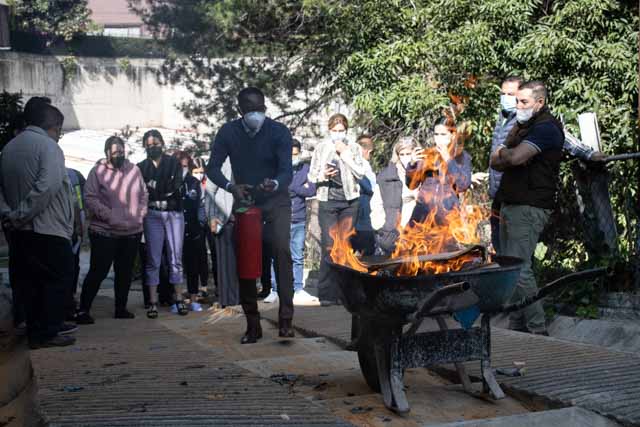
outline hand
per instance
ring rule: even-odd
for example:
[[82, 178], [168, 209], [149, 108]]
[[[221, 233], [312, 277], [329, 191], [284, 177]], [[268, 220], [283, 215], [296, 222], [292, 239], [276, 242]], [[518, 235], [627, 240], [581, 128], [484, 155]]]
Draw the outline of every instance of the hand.
[[333, 145], [335, 145], [335, 149], [338, 154], [340, 154], [345, 151], [346, 151], [348, 147], [347, 143], [346, 145], [343, 141], [338, 141]]
[[413, 152], [413, 159], [412, 163], [414, 163], [425, 158], [425, 151], [423, 148], [417, 147], [416, 147]]
[[328, 180], [333, 177], [339, 174], [339, 170], [333, 167], [326, 166], [324, 173], [325, 180]]
[[216, 234], [218, 231], [218, 226], [222, 224], [220, 220], [217, 218], [212, 218], [210, 221], [210, 228], [212, 233]]
[[451, 154], [448, 149], [449, 148], [438, 148], [438, 151], [444, 162], [447, 163], [451, 158]]
[[242, 201], [248, 198], [250, 194], [249, 190], [253, 187], [250, 185], [243, 184], [239, 184], [237, 185], [232, 185], [229, 187], [229, 191], [234, 197], [237, 201]]
[[597, 162], [604, 162], [607, 156], [604, 153], [600, 152], [594, 152], [589, 159], [590, 161]]
[[263, 182], [259, 185], [259, 189], [261, 190], [269, 193], [275, 191], [276, 187], [276, 183], [273, 179], [265, 178]]
[[473, 174], [472, 175], [472, 183], [476, 185], [479, 185], [486, 181], [489, 175], [488, 173], [484, 172], [478, 172]]

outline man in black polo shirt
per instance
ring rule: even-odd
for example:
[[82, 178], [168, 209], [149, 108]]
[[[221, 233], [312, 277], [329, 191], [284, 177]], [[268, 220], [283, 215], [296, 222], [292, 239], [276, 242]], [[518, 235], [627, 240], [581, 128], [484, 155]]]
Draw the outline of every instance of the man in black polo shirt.
[[[277, 278], [279, 299], [279, 337], [293, 337], [292, 321], [293, 313], [293, 276], [290, 243], [291, 204], [288, 193], [288, 187], [292, 179], [292, 140], [290, 132], [287, 127], [280, 123], [265, 117], [266, 106], [264, 96], [260, 90], [252, 87], [241, 90], [238, 96], [238, 108], [242, 118], [224, 124], [217, 134], [213, 144], [207, 174], [214, 184], [232, 193], [236, 201], [243, 201], [251, 194], [255, 200], [256, 206], [261, 209], [264, 223], [264, 235], [269, 249], [274, 259]], [[247, 331], [242, 339], [242, 343], [255, 343], [262, 335], [259, 318], [255, 280], [240, 279], [240, 300], [247, 319]], [[235, 184], [230, 183], [223, 175], [221, 168], [228, 156], [230, 158]]]
[[[497, 197], [502, 201], [500, 212], [500, 255], [520, 257], [524, 262], [517, 287], [512, 297], [514, 301], [533, 294], [538, 290], [531, 262], [538, 240], [556, 204], [556, 195], [559, 178], [559, 169], [563, 154], [564, 133], [562, 124], [552, 116], [547, 106], [547, 90], [543, 82], [533, 81], [520, 85], [517, 95], [517, 123], [507, 137], [505, 143], [497, 148], [491, 156], [490, 164], [493, 169], [504, 172]], [[546, 335], [545, 315], [541, 303], [539, 302], [509, 316], [511, 329]]]

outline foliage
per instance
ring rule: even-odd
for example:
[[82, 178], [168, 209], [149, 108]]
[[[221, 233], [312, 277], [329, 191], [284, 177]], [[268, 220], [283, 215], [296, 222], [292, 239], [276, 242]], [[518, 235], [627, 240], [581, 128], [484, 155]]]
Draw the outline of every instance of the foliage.
[[76, 58], [73, 56], [68, 56], [60, 60], [60, 65], [62, 69], [63, 73], [63, 78], [64, 84], [71, 81], [76, 75], [78, 71], [78, 64]]
[[[590, 110], [598, 115], [605, 150], [610, 153], [640, 151], [637, 144], [638, 86], [638, 2], [627, 0], [312, 0], [266, 1], [236, 0], [203, 1], [151, 0], [145, 12], [141, 9], [142, 0], [130, 0], [156, 34], [164, 36], [170, 53], [178, 49], [189, 53], [188, 58], [171, 55], [164, 71], [170, 81], [184, 81], [197, 99], [184, 107], [188, 117], [197, 122], [213, 124], [234, 115], [233, 96], [239, 87], [249, 84], [259, 85], [276, 104], [283, 106], [290, 124], [302, 124], [313, 110], [289, 108], [297, 93], [312, 94], [311, 109], [327, 108], [327, 102], [339, 95], [354, 106], [358, 123], [376, 134], [379, 156], [374, 159], [378, 167], [387, 163], [389, 148], [399, 134], [412, 133], [428, 144], [431, 124], [454, 104], [458, 122], [467, 122], [472, 132], [464, 147], [472, 154], [475, 171], [488, 169], [488, 147], [498, 108], [499, 82], [510, 73], [547, 82], [553, 112], [563, 117], [569, 131], [577, 132], [577, 115]], [[548, 251], [541, 263], [545, 271], [557, 273], [604, 261], [589, 255], [580, 240], [581, 232], [572, 175], [569, 167], [563, 167], [559, 207], [544, 238]], [[612, 179], [612, 201], [622, 237], [620, 255], [627, 258], [637, 252], [635, 210], [640, 173], [634, 162], [615, 164], [610, 168]], [[221, 47], [241, 55], [255, 51], [263, 55], [255, 60], [220, 61], [211, 59]], [[220, 103], [213, 104], [207, 96], [213, 92]]]
[[19, 31], [11, 31], [12, 50], [43, 55], [66, 55], [71, 54], [75, 56], [108, 57], [153, 58], [164, 57], [164, 53], [157, 41], [150, 39], [85, 35], [78, 35], [71, 41], [57, 40], [51, 42], [46, 36]]
[[9, 4], [12, 8], [14, 17], [13, 22], [15, 29], [44, 35], [51, 41], [57, 38], [61, 38], [68, 41], [78, 34], [86, 33], [94, 28], [90, 16], [91, 12], [88, 7], [88, 0], [9, 0]]
[[3, 113], [0, 120], [0, 150], [15, 136], [16, 132], [23, 127], [22, 122], [22, 93], [11, 93], [4, 91], [0, 95], [0, 109]]

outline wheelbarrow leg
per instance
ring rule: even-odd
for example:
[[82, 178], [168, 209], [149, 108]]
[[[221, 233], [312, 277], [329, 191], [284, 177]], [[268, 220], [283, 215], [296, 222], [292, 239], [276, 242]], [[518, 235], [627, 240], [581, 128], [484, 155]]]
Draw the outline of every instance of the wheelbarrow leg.
[[[475, 393], [470, 379], [465, 367], [463, 363], [454, 363], [456, 370], [462, 384], [464, 391], [470, 394], [474, 394]], [[439, 326], [440, 330], [444, 331], [448, 330], [448, 326], [442, 316], [437, 316], [436, 320]]]
[[403, 372], [398, 352], [399, 346], [399, 336], [394, 335], [390, 342], [384, 338], [377, 340], [375, 345], [376, 359], [378, 367], [379, 381], [384, 403], [387, 408], [399, 414], [404, 414], [411, 411], [404, 391]]
[[491, 342], [490, 315], [483, 315], [481, 322], [481, 326], [484, 336], [484, 346], [483, 357], [481, 360], [481, 370], [483, 381], [483, 391], [490, 394], [493, 399], [498, 400], [505, 398], [505, 395], [497, 381], [493, 370], [491, 367], [491, 347], [490, 349]]

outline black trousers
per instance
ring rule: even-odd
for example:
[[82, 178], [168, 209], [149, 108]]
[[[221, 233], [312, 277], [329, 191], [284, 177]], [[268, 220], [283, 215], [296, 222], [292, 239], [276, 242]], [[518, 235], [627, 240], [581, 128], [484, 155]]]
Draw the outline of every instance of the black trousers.
[[13, 231], [11, 235], [10, 266], [12, 270], [11, 277], [20, 291], [18, 297], [26, 315], [27, 333], [30, 341], [42, 341], [56, 336], [64, 319], [64, 305], [66, 296], [73, 278], [73, 264], [74, 258], [70, 240], [59, 237], [41, 234], [30, 231]]
[[89, 312], [102, 282], [107, 276], [112, 264], [114, 268], [115, 278], [114, 282], [115, 304], [116, 311], [126, 309], [129, 291], [132, 279], [135, 260], [139, 245], [141, 234], [119, 237], [112, 237], [94, 233], [90, 233], [91, 251], [89, 271], [83, 283], [80, 301], [80, 311]]
[[271, 284], [272, 280], [271, 273], [271, 266], [273, 258], [269, 242], [263, 238], [262, 253], [262, 268], [261, 281], [262, 287], [264, 292], [271, 290]]
[[80, 271], [80, 249], [77, 254], [74, 254], [74, 273], [72, 281], [68, 290], [65, 299], [65, 316], [72, 316], [75, 312], [77, 308], [76, 305], [75, 294], [76, 294]]
[[199, 284], [206, 287], [208, 282], [208, 267], [206, 241], [206, 237], [204, 231], [195, 237], [184, 237], [183, 248], [183, 263], [187, 284], [189, 294], [197, 294], [199, 291]]
[[[290, 247], [291, 203], [287, 193], [277, 195], [258, 206], [262, 211], [264, 224], [263, 231], [263, 237], [268, 249], [274, 260], [274, 268], [278, 284], [279, 306], [279, 318], [286, 320], [292, 319], [294, 311], [293, 302], [293, 279], [292, 260]], [[249, 316], [258, 315], [256, 280], [241, 279], [239, 292], [240, 302], [246, 315]]]
[[338, 302], [340, 294], [336, 281], [332, 277], [331, 271], [329, 266], [324, 260], [328, 256], [333, 245], [333, 240], [330, 235], [330, 231], [337, 223], [351, 220], [352, 227], [355, 227], [355, 222], [358, 209], [358, 198], [351, 201], [339, 201], [331, 200], [319, 203], [319, 223], [321, 231], [321, 253], [322, 257], [319, 274], [318, 283], [318, 298], [322, 301]]
[[18, 284], [16, 276], [19, 266], [17, 256], [11, 256], [17, 250], [13, 248], [14, 244], [10, 230], [3, 230], [9, 246], [9, 280], [12, 291], [12, 310], [14, 325], [15, 327], [26, 321], [26, 317], [25, 308], [22, 295], [23, 289]]

